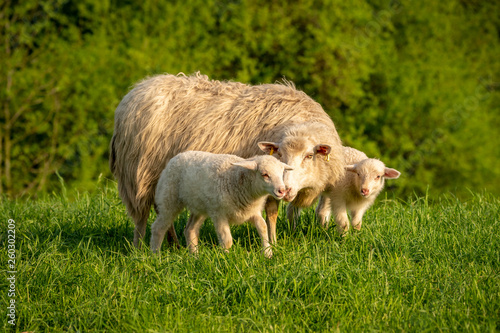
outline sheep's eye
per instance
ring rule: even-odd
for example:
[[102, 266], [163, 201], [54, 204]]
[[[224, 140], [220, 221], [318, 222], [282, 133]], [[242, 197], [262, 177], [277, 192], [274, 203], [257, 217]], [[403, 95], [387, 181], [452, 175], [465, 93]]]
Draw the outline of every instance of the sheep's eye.
[[305, 158], [306, 159], [310, 160], [311, 159], [313, 158], [313, 154], [308, 154], [310, 155], [306, 155]]
[[266, 173], [263, 173], [261, 174], [264, 179], [268, 179], [269, 177], [270, 176]]
[[381, 177], [379, 174], [376, 178], [376, 180], [379, 180]]

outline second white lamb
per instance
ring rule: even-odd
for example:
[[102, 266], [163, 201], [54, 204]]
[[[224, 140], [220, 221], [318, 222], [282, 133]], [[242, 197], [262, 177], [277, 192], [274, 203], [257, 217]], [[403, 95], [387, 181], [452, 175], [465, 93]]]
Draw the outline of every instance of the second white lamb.
[[350, 147], [343, 147], [345, 160], [347, 164], [345, 168], [348, 172], [336, 185], [328, 188], [322, 193], [316, 210], [317, 218], [322, 226], [327, 227], [331, 216], [331, 212], [333, 212], [337, 229], [342, 234], [346, 232], [349, 228], [349, 222], [347, 211], [351, 212], [351, 224], [354, 229], [361, 230], [362, 217], [375, 200], [384, 187], [385, 179], [395, 179], [400, 176], [400, 172], [392, 168], [386, 167], [384, 163], [377, 159], [369, 158], [362, 152]]

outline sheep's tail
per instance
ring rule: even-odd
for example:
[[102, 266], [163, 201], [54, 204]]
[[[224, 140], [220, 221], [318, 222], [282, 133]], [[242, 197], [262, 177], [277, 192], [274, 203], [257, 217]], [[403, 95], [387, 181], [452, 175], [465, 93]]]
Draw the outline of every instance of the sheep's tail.
[[113, 136], [110, 143], [109, 165], [109, 167], [113, 175], [115, 174], [116, 164], [115, 166], [116, 158], [116, 154], [115, 143], [116, 135], [113, 135]]

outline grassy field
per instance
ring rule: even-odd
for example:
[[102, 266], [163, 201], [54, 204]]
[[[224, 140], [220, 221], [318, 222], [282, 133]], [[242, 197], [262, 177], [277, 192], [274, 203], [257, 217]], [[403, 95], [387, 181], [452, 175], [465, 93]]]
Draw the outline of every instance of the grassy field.
[[[38, 201], [18, 202], [2, 201], [0, 207], [2, 233], [0, 239], [3, 277], [0, 281], [3, 314], [8, 313], [7, 305], [15, 299], [16, 331], [147, 332], [438, 332], [444, 331], [500, 332], [500, 199], [488, 195], [472, 194], [468, 200], [459, 201], [451, 196], [434, 199], [432, 204], [425, 198], [417, 198], [404, 202], [384, 199], [382, 194], [372, 209], [366, 214], [362, 230], [340, 239], [333, 227], [326, 231], [315, 224], [313, 209], [303, 212], [300, 226], [294, 231], [285, 220], [282, 211], [278, 225], [278, 242], [272, 259], [268, 260], [261, 255], [259, 238], [253, 227], [244, 225], [232, 229], [235, 244], [228, 255], [218, 248], [212, 223], [206, 223], [201, 231], [202, 245], [198, 258], [190, 255], [185, 248], [175, 249], [164, 244], [161, 257], [151, 255], [148, 250], [135, 250], [131, 245], [133, 226], [112, 186], [95, 195], [80, 195], [77, 199], [68, 201], [64, 194]], [[8, 291], [12, 288], [8, 265], [8, 219], [14, 219], [16, 232], [15, 297], [10, 297]], [[188, 213], [183, 213], [177, 223], [177, 232], [185, 246], [182, 232]], [[3, 315], [0, 327], [10, 331], [9, 317]]]

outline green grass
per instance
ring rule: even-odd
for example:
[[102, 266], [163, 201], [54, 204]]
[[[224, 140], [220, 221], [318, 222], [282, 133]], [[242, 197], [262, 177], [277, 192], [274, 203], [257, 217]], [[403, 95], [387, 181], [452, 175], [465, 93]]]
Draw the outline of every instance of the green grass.
[[[147, 249], [137, 250], [132, 247], [133, 226], [114, 188], [104, 188], [100, 194], [83, 195], [70, 202], [63, 196], [36, 201], [18, 202], [2, 201], [0, 206], [1, 232], [0, 264], [7, 275], [7, 219], [16, 220], [17, 271], [16, 276], [17, 331], [50, 332], [68, 331], [137, 332], [306, 332], [329, 331], [352, 332], [436, 332], [444, 331], [493, 332], [500, 331], [500, 199], [484, 194], [472, 194], [467, 201], [459, 201], [451, 196], [438, 198], [431, 204], [424, 198], [402, 202], [380, 198], [365, 217], [362, 230], [340, 239], [333, 226], [326, 231], [315, 224], [313, 209], [304, 211], [298, 230], [292, 230], [281, 211], [278, 226], [278, 243], [272, 259], [266, 260], [260, 252], [260, 241], [253, 227], [244, 225], [232, 229], [235, 244], [228, 255], [218, 248], [212, 223], [205, 223], [202, 229], [202, 244], [198, 258], [190, 255], [185, 248], [175, 249], [164, 244], [161, 257], [151, 255]], [[0, 279], [3, 314], [9, 301], [7, 280]], [[184, 246], [183, 229], [188, 213], [183, 213], [177, 222], [177, 231]], [[6, 316], [2, 316], [1, 328], [10, 329]]]

